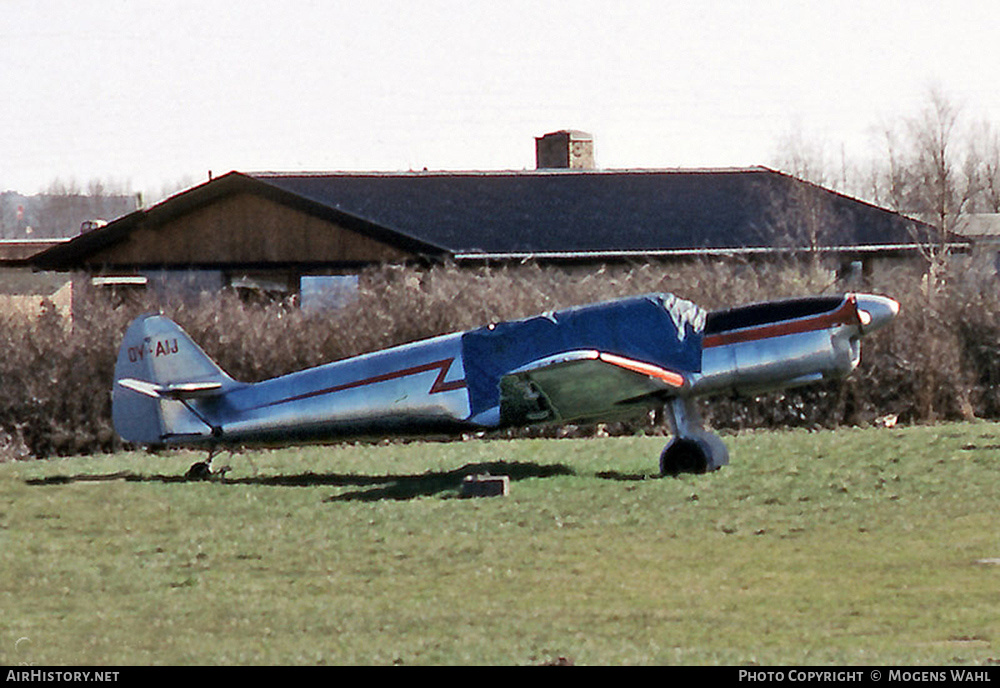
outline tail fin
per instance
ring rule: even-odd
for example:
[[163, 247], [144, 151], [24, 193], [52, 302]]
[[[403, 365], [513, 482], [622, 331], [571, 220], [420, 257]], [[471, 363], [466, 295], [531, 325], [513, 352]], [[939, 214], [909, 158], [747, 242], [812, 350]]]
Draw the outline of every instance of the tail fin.
[[169, 441], [195, 440], [210, 437], [218, 432], [199, 408], [198, 399], [217, 395], [237, 385], [180, 327], [168, 318], [158, 315], [144, 315], [134, 320], [125, 333], [117, 358], [112, 396], [112, 412], [115, 429], [124, 440], [139, 444], [163, 444]]

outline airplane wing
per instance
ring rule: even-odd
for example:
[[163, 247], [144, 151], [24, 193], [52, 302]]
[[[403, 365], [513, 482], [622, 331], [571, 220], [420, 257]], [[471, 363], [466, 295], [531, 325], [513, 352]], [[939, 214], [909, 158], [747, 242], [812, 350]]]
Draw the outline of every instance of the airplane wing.
[[646, 362], [595, 350], [578, 350], [547, 357], [530, 363], [503, 376], [500, 381], [500, 411], [502, 423], [531, 424], [535, 423], [604, 421], [633, 416], [653, 406], [661, 405], [664, 398], [676, 395], [689, 383], [684, 375]]
[[655, 397], [675, 394], [687, 384], [685, 377], [700, 371], [705, 313], [695, 305], [670, 295], [654, 294], [552, 312], [519, 321], [506, 321], [462, 334], [463, 359], [472, 419], [483, 424], [517, 425], [544, 422], [584, 422], [631, 414], [663, 402]]

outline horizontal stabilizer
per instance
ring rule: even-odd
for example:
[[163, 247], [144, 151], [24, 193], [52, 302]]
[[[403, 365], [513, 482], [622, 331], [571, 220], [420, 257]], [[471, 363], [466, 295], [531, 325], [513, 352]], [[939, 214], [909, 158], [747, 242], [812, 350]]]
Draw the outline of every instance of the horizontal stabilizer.
[[187, 399], [211, 396], [219, 393], [223, 388], [222, 382], [192, 382], [161, 385], [130, 378], [118, 380], [119, 385], [153, 398], [178, 399]]

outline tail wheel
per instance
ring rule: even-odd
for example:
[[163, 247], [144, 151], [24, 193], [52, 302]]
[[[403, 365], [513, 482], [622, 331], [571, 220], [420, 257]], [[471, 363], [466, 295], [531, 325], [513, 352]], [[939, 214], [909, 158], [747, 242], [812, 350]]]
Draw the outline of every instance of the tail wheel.
[[212, 474], [209, 462], [197, 462], [191, 466], [185, 475], [185, 479], [190, 481], [195, 480], [209, 480], [212, 476]]

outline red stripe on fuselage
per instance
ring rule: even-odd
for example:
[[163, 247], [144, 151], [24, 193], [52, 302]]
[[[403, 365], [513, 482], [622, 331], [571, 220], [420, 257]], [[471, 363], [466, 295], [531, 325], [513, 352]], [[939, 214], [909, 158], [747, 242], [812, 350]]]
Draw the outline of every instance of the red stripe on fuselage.
[[838, 325], [859, 324], [854, 298], [849, 298], [840, 306], [834, 310], [820, 315], [742, 329], [705, 336], [703, 340], [703, 348], [753, 341], [785, 335], [795, 334], [829, 328]]
[[278, 400], [264, 405], [271, 406], [362, 387], [369, 385], [403, 378], [435, 370], [440, 371], [427, 393], [434, 394], [457, 390], [467, 387], [465, 379], [449, 381], [445, 379], [455, 358], [449, 358], [400, 370], [310, 392]]

